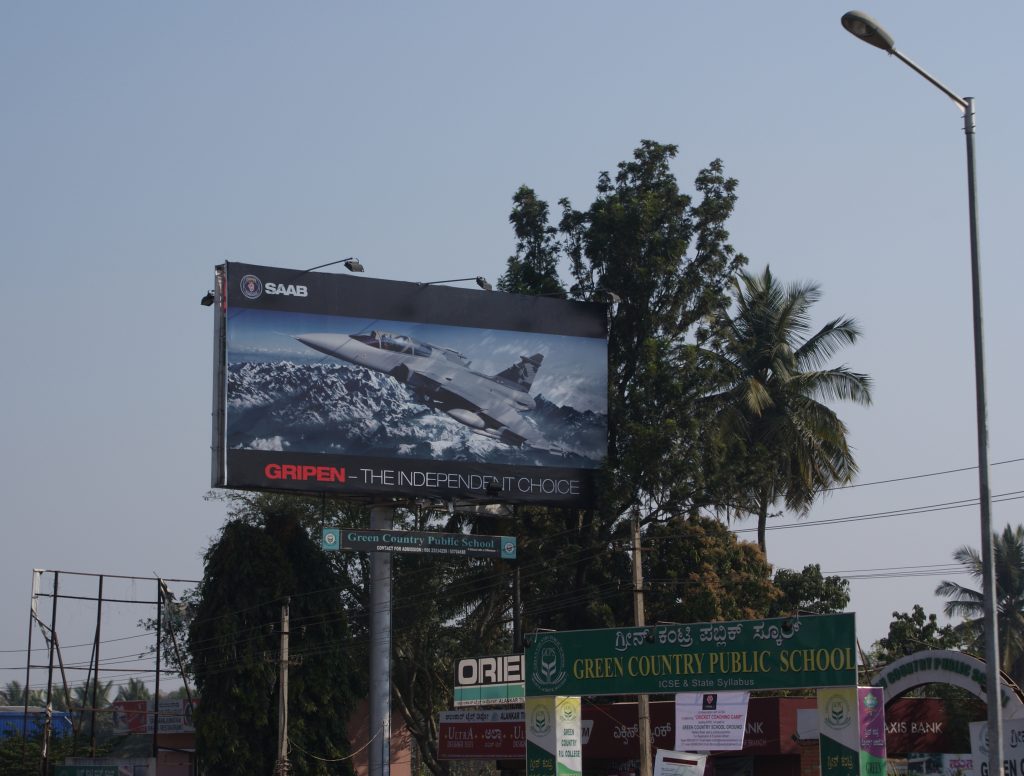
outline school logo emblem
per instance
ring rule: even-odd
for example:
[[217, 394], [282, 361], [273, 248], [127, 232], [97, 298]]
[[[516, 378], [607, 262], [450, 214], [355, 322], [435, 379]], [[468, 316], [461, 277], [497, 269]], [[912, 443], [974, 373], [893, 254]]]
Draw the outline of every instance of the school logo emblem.
[[547, 709], [541, 706], [534, 709], [530, 720], [531, 732], [540, 737], [545, 736], [550, 730], [551, 721]]
[[832, 730], [841, 730], [849, 726], [852, 721], [852, 717], [848, 701], [841, 695], [836, 694], [829, 697], [825, 705], [825, 713], [823, 719], [825, 725]]
[[530, 665], [530, 678], [537, 689], [543, 693], [552, 693], [558, 689], [564, 684], [567, 677], [565, 669], [565, 656], [560, 643], [555, 635], [542, 635], [534, 644], [531, 650]]

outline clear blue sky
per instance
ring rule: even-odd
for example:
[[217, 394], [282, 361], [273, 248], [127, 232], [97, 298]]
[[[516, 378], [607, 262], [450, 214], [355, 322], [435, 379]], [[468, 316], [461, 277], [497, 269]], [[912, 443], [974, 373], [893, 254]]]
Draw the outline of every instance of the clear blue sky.
[[[852, 38], [838, 23], [846, 2], [689, 2], [356, 3], [5, 3], [0, 10], [0, 236], [4, 276], [0, 326], [5, 361], [0, 443], [4, 562], [0, 568], [0, 680], [23, 679], [24, 647], [32, 567], [199, 578], [202, 552], [224, 519], [223, 505], [205, 500], [209, 477], [212, 312], [197, 302], [212, 285], [213, 266], [225, 259], [299, 268], [357, 255], [375, 277], [419, 281], [478, 275], [496, 280], [514, 246], [507, 218], [515, 188], [527, 182], [544, 198], [590, 204], [598, 171], [613, 169], [644, 137], [680, 145], [675, 171], [687, 190], [699, 169], [719, 156], [741, 184], [731, 239], [758, 270], [768, 263], [783, 280], [818, 280], [825, 290], [816, 320], [849, 313], [861, 321], [865, 339], [842, 356], [876, 381], [874, 407], [843, 409], [866, 483], [973, 466], [976, 457], [964, 141], [960, 113], [950, 101], [900, 62]], [[935, 0], [892, 0], [862, 7], [887, 26], [898, 48], [960, 93], [977, 98], [979, 191], [992, 462], [1023, 458], [1019, 324], [1024, 270], [1015, 233], [1022, 196], [1022, 3], [1003, 0], [973, 5]], [[768, 533], [769, 560], [792, 569], [816, 562], [827, 572], [924, 566], [924, 577], [853, 579], [852, 602], [864, 648], [885, 633], [892, 610], [941, 610], [933, 592], [956, 547], [981, 543], [976, 506], [834, 525], [819, 521], [976, 498], [976, 472], [964, 472], [838, 492], [815, 507], [805, 526]], [[992, 467], [993, 494], [1022, 490], [1024, 462]], [[1022, 522], [1019, 500], [994, 504], [994, 527]]]

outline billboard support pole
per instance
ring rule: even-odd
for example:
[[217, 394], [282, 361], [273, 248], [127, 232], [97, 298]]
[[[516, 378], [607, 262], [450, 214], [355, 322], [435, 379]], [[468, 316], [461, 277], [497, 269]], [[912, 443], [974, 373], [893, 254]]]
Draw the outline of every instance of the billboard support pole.
[[[635, 625], [641, 627], [646, 625], [645, 616], [640, 520], [638, 511], [634, 510], [632, 518], [632, 557], [634, 592], [634, 605]], [[651, 776], [652, 772], [650, 717], [648, 694], [641, 693], [637, 695], [639, 751], [639, 776]]]
[[[390, 709], [391, 685], [391, 552], [373, 550], [370, 554], [370, 706], [369, 730], [372, 738], [379, 735], [380, 741], [369, 747], [368, 756], [369, 776], [390, 776]], [[391, 530], [394, 523], [394, 510], [392, 506], [376, 505], [371, 508], [370, 529]]]

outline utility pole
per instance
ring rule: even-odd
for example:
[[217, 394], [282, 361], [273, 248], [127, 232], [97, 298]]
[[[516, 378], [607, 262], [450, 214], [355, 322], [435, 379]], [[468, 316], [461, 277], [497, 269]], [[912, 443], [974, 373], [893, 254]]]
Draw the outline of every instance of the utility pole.
[[[373, 551], [370, 555], [370, 667], [369, 728], [372, 744], [368, 750], [368, 776], [390, 776], [391, 700], [391, 655], [392, 633], [391, 611], [392, 573], [391, 552]], [[380, 530], [391, 530], [394, 525], [394, 506], [378, 504], [371, 507], [370, 528]]]
[[288, 683], [289, 661], [289, 609], [290, 599], [286, 599], [281, 611], [281, 623], [279, 669], [278, 743], [278, 753], [273, 776], [286, 776], [291, 773], [290, 764], [288, 760]]
[[[641, 551], [640, 521], [638, 511], [634, 510], [632, 521], [632, 535], [634, 602], [635, 626], [642, 627], [646, 625], [645, 618], [643, 578]], [[650, 720], [649, 711], [649, 698], [647, 693], [637, 695], [639, 754], [640, 776], [652, 776]]]

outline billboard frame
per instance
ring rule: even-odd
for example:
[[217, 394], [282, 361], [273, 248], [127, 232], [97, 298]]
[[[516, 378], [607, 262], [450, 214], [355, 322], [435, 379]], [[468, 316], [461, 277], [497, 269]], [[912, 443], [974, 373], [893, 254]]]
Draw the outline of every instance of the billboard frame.
[[[589, 507], [594, 504], [597, 475], [604, 461], [595, 455], [581, 456], [563, 448], [536, 446], [532, 440], [505, 448], [496, 442], [475, 457], [429, 457], [382, 446], [361, 451], [286, 450], [245, 447], [231, 441], [231, 381], [233, 317], [249, 310], [290, 320], [289, 315], [408, 323], [410, 327], [446, 327], [467, 333], [479, 329], [500, 336], [556, 342], [556, 337], [577, 337], [594, 344], [604, 361], [586, 361], [607, 382], [607, 304], [416, 283], [227, 262], [216, 267], [211, 481], [213, 487], [338, 496], [350, 500], [371, 503], [426, 500], [450, 505], [524, 504]], [[437, 415], [472, 441], [476, 433], [494, 438], [491, 426], [478, 430], [476, 417], [461, 409], [442, 408]], [[485, 406], [479, 409], [479, 416], [497, 425], [504, 445], [504, 422]], [[355, 370], [367, 365], [318, 356], [323, 363]], [[468, 370], [471, 380], [500, 382], [500, 376]], [[601, 423], [607, 437], [607, 397], [605, 393]], [[406, 382], [413, 397], [421, 397], [420, 389], [399, 377], [397, 385]], [[233, 287], [255, 276], [254, 288], [245, 289]], [[338, 439], [346, 440], [347, 426], [339, 425]], [[518, 410], [504, 413], [517, 420]]]

